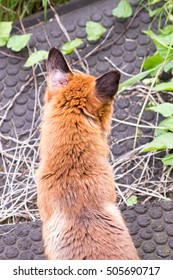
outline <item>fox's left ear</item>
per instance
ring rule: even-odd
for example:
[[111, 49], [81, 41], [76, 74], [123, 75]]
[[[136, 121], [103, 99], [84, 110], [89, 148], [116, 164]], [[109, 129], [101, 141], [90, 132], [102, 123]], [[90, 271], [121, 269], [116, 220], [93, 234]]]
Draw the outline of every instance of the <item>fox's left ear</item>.
[[98, 98], [104, 101], [112, 100], [115, 94], [117, 93], [119, 84], [120, 76], [120, 72], [116, 70], [114, 70], [107, 73], [96, 79], [96, 84], [95, 86], [96, 90], [96, 94]]
[[68, 83], [68, 74], [72, 73], [68, 65], [68, 64], [60, 50], [57, 48], [53, 47], [49, 52], [47, 63], [48, 82], [48, 86], [52, 88], [57, 87], [57, 88], [61, 88], [62, 87]]

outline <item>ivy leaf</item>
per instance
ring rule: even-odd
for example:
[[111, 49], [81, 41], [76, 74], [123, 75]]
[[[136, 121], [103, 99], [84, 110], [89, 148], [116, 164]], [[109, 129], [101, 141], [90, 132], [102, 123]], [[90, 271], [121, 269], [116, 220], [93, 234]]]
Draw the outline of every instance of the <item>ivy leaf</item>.
[[101, 23], [99, 23], [92, 21], [88, 21], [86, 25], [86, 29], [87, 37], [88, 41], [95, 41], [99, 39], [106, 31], [106, 30]]
[[81, 39], [77, 38], [74, 38], [76, 39], [67, 42], [62, 46], [61, 50], [63, 53], [64, 54], [69, 54], [75, 50], [73, 49], [75, 49], [80, 46], [83, 42]]
[[151, 31], [152, 30], [148, 30], [143, 32], [148, 35], [153, 41], [155, 45], [157, 50], [164, 60], [167, 55], [168, 50], [169, 52], [168, 59], [173, 57], [173, 49], [172, 47], [170, 48], [171, 43], [173, 43], [173, 33], [171, 33], [167, 35], [158, 35]]
[[128, 205], [126, 206], [131, 206], [137, 204], [137, 196], [133, 195], [131, 195], [127, 200], [126, 204]]
[[163, 115], [161, 116], [168, 117], [169, 117], [173, 115], [173, 104], [168, 102], [165, 102], [156, 106], [154, 106], [147, 108], [147, 110], [151, 110], [155, 112], [157, 112], [161, 114]]
[[164, 134], [163, 134], [157, 137], [152, 141], [145, 146], [141, 151], [141, 152], [145, 152], [161, 150], [165, 149], [169, 148], [167, 149], [172, 149], [173, 147], [173, 133], [169, 132]]
[[162, 91], [173, 90], [173, 78], [168, 82], [161, 83], [152, 88], [153, 91]]
[[131, 6], [128, 2], [127, 0], [121, 0], [117, 7], [112, 11], [113, 16], [120, 18], [127, 18], [131, 16], [132, 14], [132, 10]]
[[37, 51], [31, 54], [24, 65], [25, 67], [29, 67], [32, 66], [37, 63], [48, 58], [48, 51], [42, 50], [38, 51]]
[[[156, 130], [155, 131], [155, 135], [156, 137], [166, 133], [169, 131], [172, 131], [173, 133], [173, 117], [170, 117], [160, 122]], [[163, 128], [165, 129], [162, 129]]]
[[26, 46], [32, 35], [30, 32], [29, 34], [19, 35], [15, 35], [9, 38], [11, 39], [8, 40], [7, 47], [12, 49], [13, 51], [18, 52]]
[[5, 46], [9, 38], [12, 27], [12, 22], [0, 22], [0, 47]]
[[169, 154], [165, 156], [162, 160], [163, 164], [165, 165], [169, 165], [173, 166], [173, 154]]
[[152, 56], [148, 56], [145, 60], [143, 66], [145, 70], [148, 70], [154, 68], [162, 63], [163, 63], [164, 60], [163, 59], [159, 53], [157, 52]]

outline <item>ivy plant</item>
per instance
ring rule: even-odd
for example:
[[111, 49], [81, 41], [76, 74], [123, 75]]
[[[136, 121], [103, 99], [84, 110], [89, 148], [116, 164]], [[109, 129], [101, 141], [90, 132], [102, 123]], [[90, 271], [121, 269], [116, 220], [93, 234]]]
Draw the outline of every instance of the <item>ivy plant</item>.
[[155, 131], [155, 138], [142, 149], [141, 152], [146, 152], [163, 150], [167, 149], [168, 153], [163, 159], [162, 157], [162, 161], [165, 165], [169, 165], [173, 166], [173, 155], [170, 151], [173, 147], [173, 104], [168, 102], [166, 102], [156, 106], [152, 106], [146, 109], [162, 114], [161, 115], [166, 118], [165, 119], [159, 123], [159, 124]]
[[132, 10], [131, 6], [128, 2], [127, 0], [121, 0], [117, 7], [112, 11], [113, 16], [120, 18], [127, 18], [131, 16], [132, 14]]

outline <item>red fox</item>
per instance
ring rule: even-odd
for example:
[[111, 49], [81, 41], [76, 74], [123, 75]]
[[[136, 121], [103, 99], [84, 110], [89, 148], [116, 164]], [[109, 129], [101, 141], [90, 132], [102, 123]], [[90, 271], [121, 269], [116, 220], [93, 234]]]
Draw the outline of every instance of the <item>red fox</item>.
[[41, 130], [40, 151], [40, 163], [38, 171], [37, 183], [38, 187], [38, 205], [41, 218], [43, 222], [43, 237], [45, 248], [45, 253], [49, 259], [68, 260], [106, 260], [110, 259], [123, 260], [132, 260], [139, 259], [135, 248], [120, 212], [115, 205], [116, 201], [115, 186], [112, 169], [108, 161], [108, 155], [109, 151], [106, 134], [110, 132], [110, 127], [113, 103], [113, 98], [117, 91], [120, 77], [120, 73], [115, 70], [109, 72], [98, 78], [71, 70], [60, 50], [56, 48], [52, 48], [49, 53], [47, 64], [48, 78], [48, 86], [46, 92], [43, 119]]

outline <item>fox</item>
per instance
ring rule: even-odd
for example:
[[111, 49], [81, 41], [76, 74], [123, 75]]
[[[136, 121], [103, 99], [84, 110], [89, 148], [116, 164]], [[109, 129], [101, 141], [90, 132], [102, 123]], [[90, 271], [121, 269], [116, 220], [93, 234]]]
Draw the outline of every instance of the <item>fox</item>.
[[109, 159], [109, 147], [106, 135], [110, 134], [114, 97], [117, 92], [120, 78], [120, 72], [116, 70], [110, 71], [97, 78], [91, 75], [82, 73], [76, 70], [72, 70], [59, 48], [54, 47], [50, 49], [47, 61], [47, 88], [45, 94], [42, 122], [41, 126], [39, 151], [40, 157], [39, 167], [37, 173], [37, 202], [42, 224], [42, 232], [46, 257], [51, 260], [139, 260], [138, 254], [119, 209], [116, 205], [116, 196], [113, 172]]

